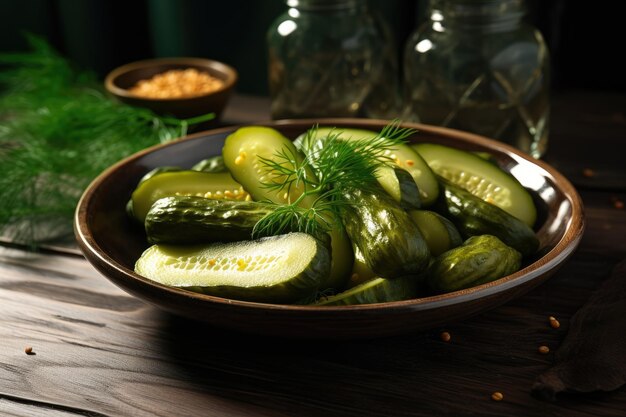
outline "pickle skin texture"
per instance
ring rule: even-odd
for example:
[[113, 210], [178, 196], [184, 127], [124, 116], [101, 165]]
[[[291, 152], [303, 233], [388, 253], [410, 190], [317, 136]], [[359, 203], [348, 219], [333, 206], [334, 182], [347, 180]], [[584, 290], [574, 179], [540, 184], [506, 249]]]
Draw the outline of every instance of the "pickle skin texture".
[[520, 270], [522, 256], [518, 251], [508, 246], [495, 236], [489, 235], [472, 236], [460, 246], [443, 253], [434, 260], [428, 271], [428, 283], [431, 289], [437, 292], [450, 292], [468, 288], [496, 280]]
[[533, 230], [525, 223], [496, 206], [485, 202], [464, 189], [444, 180], [440, 179], [442, 187], [439, 212], [452, 221], [464, 238], [488, 234], [496, 236], [507, 245], [517, 250], [525, 257], [532, 255], [536, 252], [539, 246], [539, 241]]

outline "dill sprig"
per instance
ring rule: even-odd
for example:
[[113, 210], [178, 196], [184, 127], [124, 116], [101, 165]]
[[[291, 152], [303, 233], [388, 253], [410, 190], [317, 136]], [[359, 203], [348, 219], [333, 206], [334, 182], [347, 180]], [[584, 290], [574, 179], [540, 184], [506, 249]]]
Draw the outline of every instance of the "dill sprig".
[[394, 148], [415, 132], [412, 128], [401, 128], [399, 120], [394, 120], [373, 137], [347, 140], [340, 129], [332, 129], [328, 135], [319, 137], [317, 125], [307, 131], [300, 144], [300, 148], [304, 154], [304, 159], [292, 149], [286, 147], [276, 152], [272, 158], [259, 157], [267, 180], [261, 184], [265, 187], [278, 193], [296, 194], [295, 200], [283, 205], [269, 202], [276, 205], [275, 210], [267, 215], [258, 222], [254, 230], [254, 235], [266, 235], [283, 233], [296, 230], [318, 236], [334, 227], [342, 227], [339, 220], [341, 210], [347, 203], [342, 197], [342, 193], [350, 188], [372, 189], [376, 183], [376, 173], [382, 166], [391, 166], [394, 162], [390, 156]]
[[311, 183], [311, 179], [306, 170], [307, 162], [301, 162], [299, 157], [293, 148], [286, 147], [277, 151], [273, 158], [258, 157], [263, 166], [269, 180], [262, 183], [262, 187], [271, 190], [278, 192], [282, 191], [290, 193], [293, 188], [299, 187], [303, 184], [307, 184], [314, 187], [316, 183]]
[[157, 116], [148, 110], [119, 103], [108, 97], [92, 73], [77, 70], [44, 41], [32, 35], [27, 35], [31, 48], [30, 52], [0, 54], [0, 162], [0, 234], [15, 241], [35, 247], [44, 240], [71, 235], [73, 214], [80, 195], [92, 179], [109, 166], [129, 155], [154, 144], [175, 139], [186, 134], [189, 122]]

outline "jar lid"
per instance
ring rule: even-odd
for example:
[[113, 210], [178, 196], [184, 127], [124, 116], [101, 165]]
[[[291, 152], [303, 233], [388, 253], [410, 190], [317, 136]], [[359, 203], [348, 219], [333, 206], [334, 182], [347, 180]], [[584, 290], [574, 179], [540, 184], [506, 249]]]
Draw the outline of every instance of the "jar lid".
[[468, 19], [487, 18], [510, 17], [517, 14], [520, 17], [526, 13], [525, 0], [430, 0], [430, 9], [438, 11], [449, 19]]
[[526, 13], [525, 0], [430, 0], [429, 8], [430, 10], [430, 19], [435, 22], [441, 27], [447, 25], [470, 30], [477, 30], [489, 32], [496, 32], [513, 28], [519, 23]]
[[360, 3], [363, 1], [359, 0], [286, 0], [287, 6], [300, 9], [309, 10], [335, 10], [348, 9], [356, 7]]

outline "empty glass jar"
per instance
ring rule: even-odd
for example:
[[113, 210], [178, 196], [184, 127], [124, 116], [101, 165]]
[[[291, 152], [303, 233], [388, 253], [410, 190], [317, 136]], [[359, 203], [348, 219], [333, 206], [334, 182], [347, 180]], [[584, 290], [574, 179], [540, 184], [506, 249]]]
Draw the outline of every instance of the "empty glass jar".
[[280, 118], [365, 116], [370, 117], [397, 117], [399, 100], [396, 52], [389, 29], [380, 17], [370, 12], [366, 0], [287, 0], [288, 10], [274, 21], [267, 34], [269, 58], [269, 81], [272, 118]]
[[405, 87], [405, 106], [404, 119], [465, 130], [506, 142], [538, 158], [544, 154], [547, 146], [550, 110], [549, 101], [549, 53], [540, 32], [523, 20], [526, 11], [524, 0], [431, 0], [429, 4], [430, 20], [413, 33], [405, 47], [404, 63]]

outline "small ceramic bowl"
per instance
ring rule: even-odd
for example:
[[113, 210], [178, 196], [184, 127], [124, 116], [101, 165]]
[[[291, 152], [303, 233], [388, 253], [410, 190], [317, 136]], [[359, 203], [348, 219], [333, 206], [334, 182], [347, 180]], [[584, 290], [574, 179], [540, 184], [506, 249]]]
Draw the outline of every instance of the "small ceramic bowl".
[[[111, 71], [105, 78], [104, 84], [107, 91], [121, 101], [130, 105], [149, 108], [157, 114], [173, 116], [179, 118], [189, 118], [213, 112], [218, 120], [233, 91], [238, 79], [238, 74], [236, 70], [227, 64], [213, 60], [188, 57], [180, 57], [178, 58], [161, 58], [138, 61], [121, 66]], [[175, 98], [150, 98], [135, 94], [130, 90], [140, 81], [150, 79], [156, 75], [165, 73], [170, 70], [183, 70], [186, 69], [194, 69], [216, 78], [222, 82], [220, 87], [210, 92], [198, 95]]]
[[[126, 291], [163, 309], [179, 315], [206, 321], [216, 326], [248, 332], [299, 338], [369, 338], [428, 329], [465, 318], [495, 307], [523, 294], [543, 282], [559, 269], [580, 243], [584, 227], [584, 215], [580, 197], [567, 179], [546, 163], [536, 160], [505, 144], [464, 132], [424, 125], [407, 123], [402, 126], [418, 129], [417, 133], [408, 139], [412, 142], [434, 142], [467, 150], [489, 153], [495, 163], [518, 179], [533, 197], [538, 210], [538, 218], [535, 230], [540, 242], [540, 250], [527, 261], [519, 271], [495, 281], [464, 290], [403, 301], [364, 305], [326, 307], [268, 304], [221, 298], [164, 286], [136, 274], [133, 269], [135, 262], [148, 245], [143, 231], [125, 214], [125, 206], [140, 178], [153, 168], [169, 165], [189, 168], [198, 161], [220, 153], [225, 139], [237, 127], [229, 127], [198, 133], [178, 141], [149, 148], [122, 161], [105, 171], [87, 188], [78, 205], [75, 220], [75, 230], [78, 243], [86, 258], [107, 278]], [[387, 121], [356, 119], [321, 119], [317, 120], [278, 121], [264, 124], [277, 129], [292, 140], [314, 125], [379, 130], [386, 125]]]

